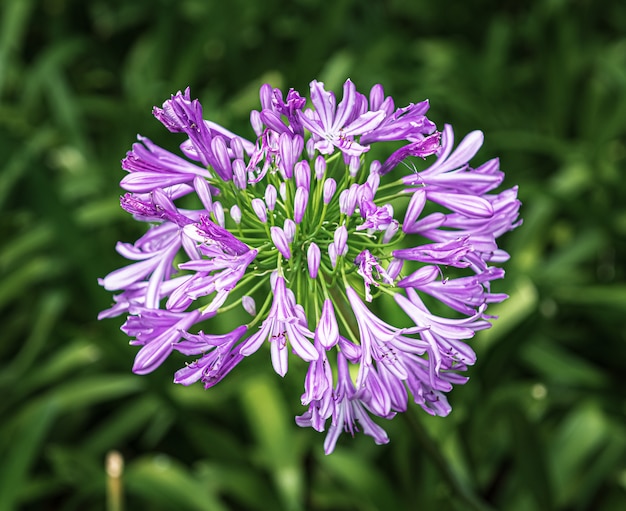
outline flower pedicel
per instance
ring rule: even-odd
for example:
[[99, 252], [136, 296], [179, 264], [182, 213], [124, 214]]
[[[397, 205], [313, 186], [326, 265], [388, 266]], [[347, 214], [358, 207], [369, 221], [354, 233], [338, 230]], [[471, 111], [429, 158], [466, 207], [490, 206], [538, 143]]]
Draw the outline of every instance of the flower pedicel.
[[[490, 327], [487, 304], [504, 300], [506, 295], [490, 292], [490, 282], [505, 275], [496, 265], [510, 256], [497, 247], [497, 237], [519, 225], [517, 188], [493, 193], [504, 178], [496, 158], [474, 168], [468, 164], [483, 143], [480, 131], [471, 132], [455, 147], [453, 129], [447, 124], [440, 133], [426, 115], [428, 101], [398, 108], [377, 84], [366, 98], [347, 80], [339, 103], [320, 81], [310, 83], [310, 105], [292, 88], [286, 95], [267, 84], [260, 88], [261, 110], [250, 113], [256, 139], [253, 143], [204, 118], [201, 105], [186, 89], [152, 111], [170, 132], [185, 134], [180, 157], [140, 136], [121, 164], [128, 173], [122, 180], [121, 206], [138, 220], [151, 224], [146, 233], [133, 244], [118, 242], [116, 251], [133, 262], [100, 280], [101, 286], [116, 293], [113, 306], [100, 314], [100, 318], [128, 314], [122, 329], [139, 348], [132, 371], [141, 375], [155, 370], [174, 350], [192, 359], [175, 374], [174, 382], [188, 385], [200, 381], [209, 389], [250, 356], [268, 344], [273, 368], [282, 377], [294, 355], [308, 364], [301, 403], [306, 407], [296, 424], [326, 431], [325, 452], [332, 453], [341, 432], [362, 430], [379, 444], [389, 442], [386, 432], [371, 416], [388, 418], [406, 410], [409, 398], [430, 414], [444, 416], [451, 412], [445, 393], [468, 379], [462, 374], [476, 359], [467, 342], [476, 331]], [[226, 333], [203, 332], [201, 323], [235, 307], [247, 321]], [[382, 310], [395, 310], [388, 320], [380, 316]], [[426, 159], [418, 171], [413, 158]], [[382, 155], [381, 161], [367, 157], [371, 154]]]

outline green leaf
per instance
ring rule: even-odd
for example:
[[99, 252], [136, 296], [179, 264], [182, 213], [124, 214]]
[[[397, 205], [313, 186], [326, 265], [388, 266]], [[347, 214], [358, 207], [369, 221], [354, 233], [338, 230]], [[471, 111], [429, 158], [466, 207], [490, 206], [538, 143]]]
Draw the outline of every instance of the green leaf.
[[151, 457], [138, 459], [129, 463], [123, 479], [129, 494], [142, 503], [141, 507], [148, 510], [150, 505], [163, 506], [167, 509], [175, 509], [179, 511], [227, 511], [227, 507], [221, 503], [216, 493], [217, 489], [215, 485], [201, 483], [196, 476], [175, 460], [165, 455], [159, 455]]
[[534, 503], [532, 509], [549, 511], [553, 509], [553, 499], [550, 474], [548, 467], [543, 443], [538, 432], [538, 426], [528, 421], [525, 415], [519, 407], [511, 404], [507, 408], [507, 413], [511, 435], [516, 467], [519, 472], [519, 480], [524, 481], [522, 495], [530, 497]]
[[91, 406], [99, 402], [115, 399], [141, 390], [145, 385], [139, 376], [115, 375], [102, 375], [77, 377], [66, 382], [55, 386], [40, 397], [30, 403], [31, 406], [37, 406], [48, 400], [54, 399], [60, 409], [67, 413], [87, 406]]
[[380, 471], [373, 462], [361, 456], [356, 456], [354, 452], [338, 449], [332, 455], [317, 458], [321, 469], [342, 489], [354, 496], [353, 506], [362, 510], [374, 510], [401, 509], [401, 505], [385, 474]]
[[582, 231], [576, 238], [569, 241], [566, 245], [561, 247], [541, 268], [540, 275], [545, 277], [545, 279], [552, 283], [558, 283], [567, 282], [575, 268], [584, 262], [592, 259], [597, 253], [606, 241], [605, 234], [599, 230], [595, 229]]
[[548, 382], [554, 382], [572, 387], [588, 386], [594, 388], [601, 388], [609, 383], [607, 376], [601, 369], [549, 339], [539, 335], [537, 338], [527, 344], [524, 350], [521, 354], [522, 360]]
[[[53, 229], [49, 224], [41, 223], [13, 238], [11, 243], [6, 245], [0, 252], [0, 271], [8, 271], [15, 268], [17, 265], [22, 263], [25, 259], [34, 257], [41, 252], [46, 245], [52, 240], [54, 234]], [[0, 189], [4, 188], [0, 183]]]
[[608, 307], [620, 310], [626, 309], [626, 285], [620, 284], [611, 284], [609, 285], [597, 285], [591, 286], [569, 287], [565, 286], [561, 287], [556, 287], [554, 293], [554, 298], [561, 302], [583, 306], [604, 308]]
[[302, 509], [303, 489], [303, 478], [302, 467], [299, 463], [301, 455], [294, 442], [294, 426], [283, 398], [273, 382], [269, 377], [259, 376], [246, 383], [242, 396], [243, 402], [247, 414], [251, 429], [257, 441], [256, 453], [262, 464], [268, 467], [287, 510]]
[[[45, 294], [38, 301], [37, 306], [33, 308], [35, 312], [31, 331], [23, 343], [21, 349], [8, 367], [0, 376], [0, 385], [15, 385], [36, 361], [41, 354], [46, 348], [46, 342], [50, 338], [53, 327], [63, 312], [67, 303], [67, 298], [61, 291], [53, 291]], [[31, 391], [38, 385], [31, 378], [26, 385], [19, 386], [14, 393], [16, 397]], [[44, 374], [52, 369], [53, 364], [43, 367]], [[41, 380], [42, 376], [42, 370], [35, 374], [34, 379]], [[57, 359], [59, 355], [55, 354], [53, 359]]]
[[[32, 166], [38, 164], [33, 161], [52, 145], [55, 134], [53, 130], [48, 128], [43, 128], [36, 132], [21, 145], [21, 150], [13, 155], [8, 161], [3, 163], [2, 173], [0, 173], [0, 210], [2, 209], [13, 188], [24, 174], [28, 171], [32, 169]], [[7, 250], [11, 249], [10, 245]]]
[[158, 411], [162, 403], [153, 396], [149, 395], [133, 399], [130, 403], [126, 402], [117, 405], [115, 411], [99, 422], [97, 426], [83, 441], [83, 448], [92, 453], [102, 453], [114, 448], [120, 449], [141, 432], [151, 421], [156, 420]]
[[54, 400], [49, 400], [30, 407], [27, 413], [22, 414], [11, 429], [11, 442], [8, 448], [8, 452], [2, 455], [2, 463], [0, 463], [0, 511], [10, 511], [17, 508], [17, 498], [21, 489], [28, 477], [29, 470], [38, 455], [39, 450], [50, 427], [59, 410], [58, 402]]
[[[616, 430], [607, 438], [607, 442], [602, 450], [593, 459], [579, 481], [579, 486], [576, 490], [576, 496], [572, 499], [574, 502], [574, 509], [578, 511], [583, 511], [592, 508], [594, 500], [597, 500], [599, 496], [604, 494], [606, 490], [607, 482], [612, 480], [616, 474], [624, 473], [624, 459], [626, 459], [626, 447], [625, 440], [619, 428], [611, 428]], [[615, 509], [607, 505], [604, 509], [610, 510]]]
[[271, 491], [263, 474], [258, 471], [251, 470], [249, 464], [235, 466], [227, 462], [219, 463], [208, 463], [204, 462], [198, 465], [198, 479], [202, 481], [207, 485], [212, 485], [219, 489], [220, 493], [227, 495], [243, 505], [246, 509], [264, 511], [268, 509], [281, 509], [275, 493]]
[[5, 84], [3, 83], [9, 75], [9, 55], [19, 47], [26, 32], [29, 16], [34, 4], [33, 0], [6, 0], [2, 5], [2, 16], [0, 16], [0, 96], [1, 98]]
[[538, 293], [534, 284], [530, 279], [523, 277], [518, 277], [510, 286], [509, 298], [503, 302], [489, 307], [489, 315], [494, 315], [499, 318], [494, 320], [491, 328], [487, 330], [479, 332], [473, 345], [478, 353], [482, 353], [490, 348], [492, 344], [502, 339], [537, 309]]
[[588, 401], [580, 404], [571, 411], [560, 424], [551, 443], [550, 456], [552, 479], [555, 484], [555, 495], [558, 505], [568, 505], [575, 504], [580, 486], [580, 482], [584, 480], [590, 468], [595, 461], [597, 454], [608, 440], [609, 426], [603, 413], [594, 401]]
[[15, 300], [26, 292], [32, 292], [31, 287], [42, 282], [51, 280], [61, 272], [62, 268], [62, 264], [59, 260], [43, 256], [38, 256], [27, 260], [14, 271], [4, 278], [0, 285], [0, 310], [9, 302]]

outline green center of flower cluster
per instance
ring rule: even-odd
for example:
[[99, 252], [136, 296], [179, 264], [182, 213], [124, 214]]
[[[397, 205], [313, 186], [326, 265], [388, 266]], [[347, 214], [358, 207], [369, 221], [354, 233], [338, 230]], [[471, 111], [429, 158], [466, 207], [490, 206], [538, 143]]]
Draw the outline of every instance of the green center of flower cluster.
[[[342, 309], [347, 303], [344, 285], [350, 285], [362, 295], [364, 286], [355, 260], [362, 251], [368, 250], [385, 268], [391, 258], [391, 247], [397, 244], [404, 236], [400, 229], [390, 243], [382, 243], [384, 231], [356, 228], [364, 222], [357, 203], [352, 214], [342, 213], [340, 205], [341, 192], [366, 182], [369, 172], [362, 156], [360, 169], [353, 176], [338, 152], [327, 158], [323, 178], [311, 173], [307, 204], [300, 222], [294, 223], [297, 187], [294, 179], [285, 179], [277, 168], [271, 168], [262, 179], [241, 189], [233, 181], [225, 182], [215, 177], [208, 182], [221, 191], [213, 200], [220, 202], [225, 214], [225, 227], [241, 241], [259, 252], [237, 287], [248, 295], [263, 292], [264, 303], [257, 310], [256, 318], [247, 326], [251, 327], [265, 317], [272, 300], [269, 283], [271, 274], [275, 271], [284, 278], [287, 286], [294, 294], [297, 302], [310, 314], [313, 310], [315, 315], [308, 318], [312, 325], [319, 321], [323, 300], [329, 298]], [[285, 257], [276, 247], [271, 234], [272, 228], [277, 227], [287, 232], [286, 223], [291, 223], [293, 229], [293, 240], [289, 242], [290, 257]], [[265, 223], [258, 217], [253, 207], [253, 200], [265, 200], [267, 188], [272, 185], [278, 193], [273, 210], [265, 209], [267, 217]], [[379, 186], [376, 202], [378, 207], [398, 198], [401, 181]], [[347, 233], [346, 252], [337, 255], [334, 266], [328, 251], [335, 238], [335, 233], [340, 226], [345, 226]], [[310, 276], [308, 254], [312, 242], [320, 249], [319, 269], [315, 279]], [[329, 177], [336, 181], [336, 189], [329, 201], [324, 199], [324, 184]], [[384, 292], [392, 285], [380, 281], [375, 289]], [[232, 214], [234, 205], [242, 212], [240, 220], [235, 221]], [[221, 308], [220, 313], [241, 303], [240, 297], [236, 302]], [[213, 211], [210, 218], [218, 224], [220, 222]], [[391, 191], [381, 196], [381, 190]]]

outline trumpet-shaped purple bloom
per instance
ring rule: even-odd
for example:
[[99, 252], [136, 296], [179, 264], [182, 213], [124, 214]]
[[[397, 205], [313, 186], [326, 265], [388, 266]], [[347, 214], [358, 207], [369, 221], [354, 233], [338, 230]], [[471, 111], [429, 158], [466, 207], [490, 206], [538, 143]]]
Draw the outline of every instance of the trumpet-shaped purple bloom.
[[[179, 155], [164, 149], [141, 136], [124, 158], [121, 205], [135, 220], [148, 224], [147, 232], [133, 243], [119, 242], [115, 249], [130, 262], [98, 281], [106, 290], [114, 292], [112, 307], [100, 312], [99, 319], [127, 315], [122, 329], [138, 349], [132, 371], [142, 375], [154, 371], [169, 357], [192, 357], [173, 377], [176, 384], [214, 386], [258, 352], [266, 351], [278, 376], [305, 365], [301, 415], [295, 418], [298, 425], [326, 432], [325, 453], [333, 452], [342, 432], [363, 432], [380, 445], [390, 440], [376, 418], [389, 419], [406, 410], [412, 400], [430, 414], [444, 416], [452, 411], [446, 394], [468, 379], [463, 373], [477, 360], [470, 343], [476, 332], [490, 327], [489, 304], [504, 300], [507, 295], [492, 291], [492, 282], [505, 276], [499, 265], [510, 257], [498, 245], [500, 236], [520, 225], [517, 187], [497, 192], [504, 176], [496, 158], [475, 167], [470, 163], [483, 143], [483, 133], [472, 131], [455, 148], [453, 129], [446, 124], [440, 132], [427, 117], [428, 100], [398, 108], [378, 84], [365, 96], [347, 79], [340, 102], [320, 81], [310, 83], [310, 101], [291, 88], [286, 95], [266, 83], [260, 90], [261, 109], [250, 114], [252, 140], [247, 140], [204, 118], [202, 106], [186, 88], [152, 111], [167, 130], [182, 137]], [[425, 305], [424, 296], [441, 303], [436, 315]], [[394, 298], [382, 307], [376, 306], [383, 294]], [[234, 310], [237, 320], [223, 320], [225, 312]], [[404, 314], [404, 329], [393, 325]], [[383, 155], [381, 161], [370, 159], [369, 154]]]
[[206, 388], [210, 388], [223, 379], [244, 357], [240, 354], [236, 343], [245, 333], [247, 329], [245, 325], [241, 325], [228, 334], [220, 335], [205, 334], [201, 331], [197, 334], [183, 333], [184, 340], [180, 341], [174, 346], [177, 351], [186, 355], [199, 355], [203, 356], [176, 372], [174, 382], [187, 386], [201, 380]]
[[158, 146], [145, 137], [137, 137], [141, 143], [135, 143], [122, 162], [122, 168], [130, 173], [120, 181], [120, 186], [129, 192], [140, 193], [149, 193], [157, 188], [166, 189], [175, 185], [191, 184], [196, 176], [206, 178], [210, 177], [210, 172], [205, 168], [199, 166]]
[[316, 360], [319, 356], [309, 339], [313, 338], [313, 334], [308, 328], [305, 322], [301, 321], [293, 295], [286, 287], [283, 277], [278, 276], [275, 280], [272, 306], [269, 311], [259, 330], [250, 336], [241, 346], [240, 353], [245, 356], [251, 355], [257, 351], [266, 339], [270, 341], [272, 365], [277, 373], [282, 376], [286, 375], [288, 360], [287, 342], [290, 342], [294, 353], [306, 362]]
[[296, 423], [301, 426], [305, 427], [309, 426], [318, 431], [324, 431], [326, 420], [334, 414], [335, 404], [333, 397], [333, 383], [332, 370], [324, 348], [316, 336], [315, 346], [319, 354], [318, 358], [310, 363], [304, 382], [305, 392], [302, 396], [301, 401], [304, 406], [309, 405], [309, 409], [301, 416], [296, 418]]
[[324, 443], [325, 454], [330, 454], [335, 448], [338, 439], [342, 431], [349, 432], [352, 436], [362, 428], [363, 432], [372, 437], [377, 445], [388, 443], [389, 439], [384, 429], [373, 421], [368, 412], [367, 406], [362, 399], [363, 390], [359, 391], [355, 388], [349, 373], [348, 363], [342, 352], [337, 352], [337, 364], [338, 380], [333, 396], [335, 403], [335, 412], [332, 417], [332, 422]]
[[347, 156], [359, 156], [370, 148], [355, 141], [354, 137], [365, 134], [372, 131], [382, 122], [386, 115], [384, 111], [368, 111], [361, 113], [358, 108], [357, 93], [354, 84], [348, 79], [343, 86], [344, 95], [341, 102], [337, 106], [334, 94], [325, 90], [323, 83], [315, 81], [311, 82], [311, 100], [315, 109], [299, 113], [300, 121], [304, 127], [310, 131], [314, 138], [314, 148], [323, 154], [331, 154], [336, 146]]
[[340, 335], [339, 332], [339, 328], [331, 299], [326, 299], [323, 304], [321, 316], [315, 332], [315, 340], [319, 342], [326, 350], [330, 349], [338, 343]]
[[158, 309], [139, 308], [131, 310], [131, 314], [121, 329], [128, 335], [135, 338], [130, 344], [143, 346], [136, 355], [133, 371], [138, 374], [146, 374], [153, 371], [157, 367], [170, 355], [175, 345], [182, 337], [185, 331], [197, 322], [201, 316], [201, 312], [197, 310], [189, 312], [174, 312]]

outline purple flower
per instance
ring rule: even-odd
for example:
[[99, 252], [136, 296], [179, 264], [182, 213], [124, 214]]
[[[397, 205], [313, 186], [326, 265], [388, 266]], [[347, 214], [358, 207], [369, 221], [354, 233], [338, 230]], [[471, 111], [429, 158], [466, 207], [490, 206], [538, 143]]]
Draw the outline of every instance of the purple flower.
[[189, 385], [201, 380], [207, 389], [213, 386], [223, 379], [243, 358], [235, 344], [245, 333], [247, 329], [244, 324], [226, 335], [212, 335], [201, 332], [197, 334], [183, 333], [184, 340], [179, 342], [175, 345], [175, 349], [185, 355], [195, 355], [202, 354], [203, 356], [176, 372], [173, 382], [185, 385]]
[[241, 255], [247, 253], [250, 249], [227, 230], [215, 224], [206, 215], [201, 215], [197, 224], [187, 224], [185, 227], [188, 236], [209, 246], [213, 245], [218, 247], [225, 253], [231, 255]]
[[[436, 126], [424, 115], [427, 111], [429, 107], [429, 101], [423, 101], [417, 104], [412, 104], [403, 108], [398, 108], [393, 114], [388, 110], [393, 108], [393, 102], [390, 97], [381, 103], [379, 99], [372, 98], [371, 105], [372, 109], [376, 108], [385, 110], [387, 115], [382, 123], [374, 129], [361, 137], [361, 143], [369, 143], [381, 141], [407, 140], [414, 141], [421, 141], [426, 135], [430, 135], [436, 130]], [[376, 90], [372, 89], [372, 95], [383, 94], [382, 86], [380, 90]]]
[[312, 279], [318, 278], [317, 277], [319, 270], [321, 258], [321, 252], [318, 246], [312, 241], [307, 251], [307, 259], [309, 274]]
[[340, 225], [335, 231], [333, 235], [334, 245], [336, 249], [338, 255], [345, 255], [348, 250], [347, 242], [348, 238], [348, 232], [345, 225]]
[[279, 166], [283, 174], [286, 179], [293, 177], [294, 166], [302, 151], [304, 146], [303, 138], [298, 135], [292, 136], [286, 133], [282, 133], [279, 138]]
[[133, 370], [136, 374], [146, 374], [153, 371], [167, 358], [174, 348], [175, 343], [179, 341], [185, 331], [198, 322], [201, 315], [200, 311], [184, 312], [178, 313], [157, 309], [139, 308], [131, 311], [131, 313], [121, 330], [135, 339], [131, 344], [142, 346], [135, 358]]
[[185, 283], [179, 286], [171, 293], [166, 305], [167, 309], [175, 311], [185, 310], [195, 301], [201, 297], [216, 293], [215, 298], [205, 308], [205, 312], [213, 312], [227, 299], [228, 295], [237, 285], [243, 276], [249, 264], [256, 258], [257, 250], [253, 249], [241, 254], [234, 254], [223, 251], [219, 246], [214, 245], [200, 246], [201, 251], [207, 258], [193, 260], [179, 265], [180, 269], [195, 271], [194, 275], [187, 279]]
[[291, 259], [291, 252], [289, 247], [289, 243], [283, 229], [279, 227], [274, 226], [270, 228], [270, 235], [271, 239], [275, 246], [282, 256], [286, 259]]
[[355, 259], [355, 264], [358, 266], [357, 273], [363, 278], [365, 286], [365, 301], [372, 302], [371, 285], [378, 287], [381, 284], [375, 279], [382, 280], [388, 284], [393, 286], [394, 280], [379, 263], [377, 259], [372, 255], [370, 251], [366, 249], [361, 252]]
[[491, 160], [476, 169], [470, 167], [469, 162], [475, 155], [482, 145], [484, 138], [482, 132], [475, 131], [467, 135], [453, 152], [454, 132], [450, 125], [445, 125], [441, 138], [441, 145], [437, 153], [437, 160], [430, 166], [421, 172], [409, 174], [402, 179], [407, 186], [426, 186], [434, 191], [468, 191], [475, 195], [486, 193], [499, 185], [504, 177], [503, 173], [498, 170], [498, 160]]
[[275, 187], [270, 183], [265, 190], [264, 199], [266, 204], [269, 211], [274, 211], [276, 205], [277, 197], [277, 191]]
[[342, 352], [337, 352], [337, 361], [338, 381], [334, 392], [335, 408], [331, 424], [324, 443], [324, 449], [327, 455], [332, 453], [340, 435], [344, 430], [353, 436], [358, 431], [357, 420], [364, 433], [373, 437], [377, 445], [388, 443], [389, 439], [384, 429], [375, 423], [369, 415], [366, 406], [361, 399], [361, 395], [355, 388], [350, 376], [347, 361]]
[[315, 340], [327, 350], [335, 346], [339, 340], [339, 329], [331, 299], [325, 299], [322, 308], [321, 316], [315, 334]]
[[[272, 89], [268, 83], [261, 87], [260, 95], [263, 109], [260, 114], [260, 119], [269, 127], [279, 133], [290, 133], [303, 136], [304, 131], [297, 114], [304, 106], [306, 101], [295, 89], [290, 89], [285, 100], [281, 91], [276, 88]], [[286, 124], [281, 117], [283, 115], [288, 119]]]
[[148, 139], [144, 137], [138, 137], [141, 143], [135, 143], [122, 162], [122, 168], [130, 173], [120, 181], [121, 187], [130, 192], [141, 193], [148, 193], [157, 188], [166, 189], [171, 186], [191, 183], [197, 175], [207, 179], [211, 174], [206, 170], [154, 144]]
[[386, 174], [394, 168], [400, 163], [410, 156], [424, 158], [433, 154], [439, 149], [440, 133], [436, 133], [425, 138], [408, 144], [398, 149], [390, 155], [381, 167], [380, 174]]
[[308, 191], [304, 188], [299, 186], [297, 188], [294, 200], [294, 212], [293, 219], [296, 224], [300, 224], [302, 221], [307, 208], [309, 197]]
[[461, 237], [453, 240], [441, 243], [428, 244], [406, 249], [401, 249], [393, 251], [393, 256], [398, 259], [418, 261], [425, 263], [431, 263], [440, 264], [446, 266], [465, 267], [469, 266], [469, 262], [465, 261], [465, 256], [470, 252], [472, 248], [468, 241], [468, 237]]
[[311, 362], [305, 378], [305, 392], [302, 396], [301, 400], [303, 405], [309, 405], [309, 409], [301, 416], [296, 418], [296, 423], [302, 427], [312, 427], [318, 431], [324, 431], [327, 419], [334, 413], [333, 386], [333, 380], [331, 367], [326, 355], [325, 350], [320, 341], [316, 338], [314, 346], [318, 351], [319, 355], [318, 359]]
[[354, 140], [354, 136], [361, 135], [370, 131], [377, 127], [385, 117], [385, 113], [381, 111], [360, 113], [356, 108], [356, 90], [354, 84], [348, 79], [344, 85], [344, 94], [342, 100], [337, 107], [334, 93], [325, 91], [323, 82], [314, 81], [310, 83], [311, 99], [316, 111], [299, 112], [300, 123], [316, 137], [315, 148], [323, 154], [329, 154], [333, 152], [335, 147], [339, 148], [344, 154], [358, 156], [367, 151], [368, 147], [361, 145]]
[[330, 203], [336, 190], [337, 185], [334, 179], [329, 178], [324, 182], [323, 197], [323, 202], [326, 204]]
[[112, 272], [98, 282], [108, 291], [126, 290], [132, 288], [136, 292], [140, 283], [146, 283], [141, 287], [142, 297], [135, 296], [135, 300], [139, 300], [144, 305], [149, 308], [157, 308], [162, 295], [159, 290], [174, 273], [173, 264], [176, 255], [182, 247], [184, 235], [181, 228], [176, 224], [164, 223], [151, 229], [133, 245], [119, 242], [116, 247], [118, 253], [127, 258], [136, 262]]
[[259, 198], [254, 198], [251, 202], [252, 209], [262, 223], [267, 223], [267, 206], [263, 199]]
[[[490, 327], [489, 305], [507, 299], [505, 294], [492, 291], [492, 282], [505, 276], [499, 265], [510, 257], [499, 246], [499, 237], [520, 225], [517, 187], [496, 191], [504, 178], [496, 158], [474, 167], [470, 163], [483, 143], [483, 133], [472, 131], [455, 148], [453, 128], [446, 124], [441, 133], [427, 117], [428, 100], [398, 108], [378, 84], [365, 96], [347, 79], [340, 102], [316, 80], [310, 83], [311, 108], [305, 108], [307, 99], [291, 88], [286, 95], [266, 83], [260, 89], [261, 110], [250, 112], [251, 127], [257, 138], [253, 143], [204, 118], [202, 106], [186, 88], [152, 110], [168, 131], [183, 137], [178, 156], [141, 137], [124, 158], [121, 205], [134, 219], [148, 225], [147, 232], [134, 243], [119, 242], [115, 248], [129, 263], [98, 280], [113, 295], [113, 305], [99, 314], [99, 319], [127, 315], [122, 329], [139, 349], [132, 369], [140, 375], [156, 370], [173, 351], [191, 359], [173, 376], [176, 384], [214, 386], [255, 353], [267, 349], [274, 372], [284, 377], [293, 358], [302, 360], [306, 368], [301, 401], [305, 409], [295, 423], [326, 432], [325, 453], [332, 453], [342, 432], [363, 431], [381, 445], [390, 440], [375, 417], [390, 419], [406, 410], [412, 400], [430, 414], [444, 416], [452, 411], [445, 394], [468, 379], [463, 373], [477, 360], [470, 343], [476, 332]], [[227, 333], [212, 332], [213, 325], [224, 327]], [[429, 310], [423, 297], [439, 305]], [[371, 159], [370, 154], [382, 155], [381, 161]], [[394, 299], [379, 304], [385, 294]]]
[[257, 351], [266, 339], [270, 342], [271, 357], [274, 370], [283, 377], [287, 372], [288, 362], [287, 341], [289, 341], [294, 352], [305, 361], [314, 361], [320, 356], [309, 340], [313, 338], [313, 334], [299, 319], [293, 294], [286, 287], [283, 277], [276, 277], [273, 302], [266, 318], [257, 332], [251, 335], [241, 346], [240, 353], [245, 356], [251, 355]]
[[162, 108], [154, 107], [153, 114], [170, 132], [184, 132], [189, 138], [189, 145], [185, 153], [189, 157], [198, 161], [206, 166], [210, 165], [221, 179], [229, 181], [232, 177], [232, 165], [224, 134], [211, 129], [212, 125], [204, 121], [202, 107], [197, 99], [191, 100], [189, 88], [183, 93], [179, 92], [164, 103]]
[[357, 230], [373, 229], [374, 230], [386, 230], [391, 224], [399, 225], [393, 216], [393, 207], [389, 204], [385, 204], [380, 207], [375, 204], [373, 200], [374, 194], [370, 186], [366, 182], [360, 189], [361, 195], [359, 199], [359, 211], [364, 220], [362, 224], [357, 227]]

